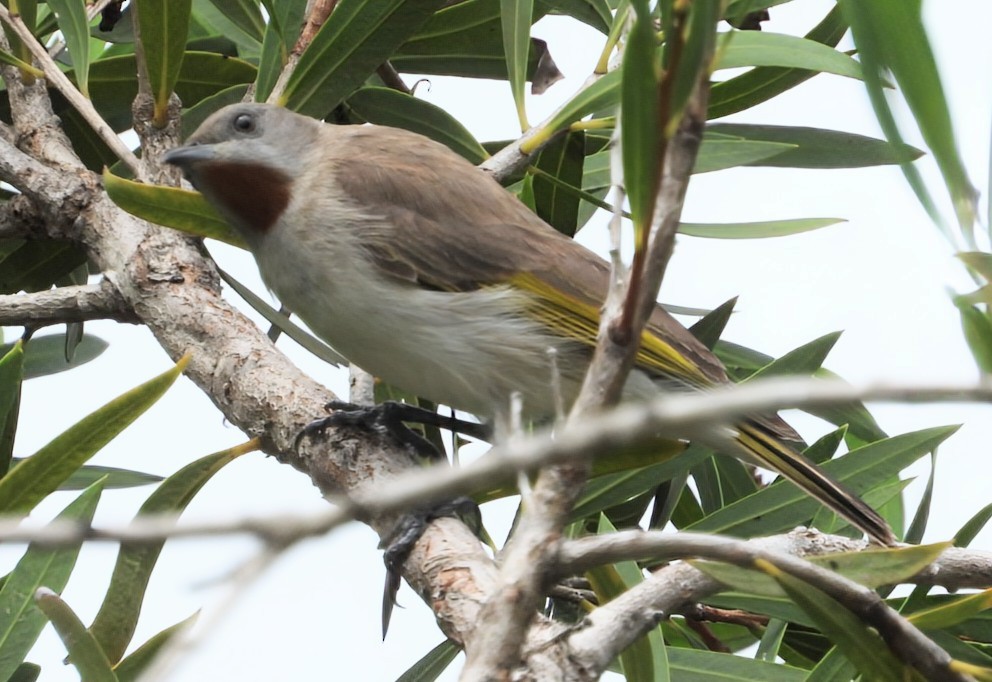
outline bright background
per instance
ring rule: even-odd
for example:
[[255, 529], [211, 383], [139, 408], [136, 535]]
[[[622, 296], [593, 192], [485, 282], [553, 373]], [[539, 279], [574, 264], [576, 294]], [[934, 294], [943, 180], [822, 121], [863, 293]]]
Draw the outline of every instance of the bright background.
[[[721, 241], [681, 237], [660, 297], [668, 303], [711, 308], [738, 294], [741, 299], [724, 337], [776, 356], [828, 332], [845, 330], [825, 365], [855, 384], [877, 380], [967, 382], [977, 377], [946, 290], [967, 291], [969, 283], [948, 246], [920, 208], [896, 167], [833, 171], [747, 168], [694, 177], [683, 218], [691, 222], [719, 222], [808, 217], [843, 217], [849, 222], [815, 232], [776, 240]], [[169, 542], [152, 577], [136, 643], [202, 608], [201, 625], [170, 680], [393, 680], [442, 639], [428, 608], [404, 585], [387, 642], [379, 641], [379, 608], [383, 571], [376, 535], [358, 523], [288, 550], [263, 577], [230, 601], [232, 576], [260, 547], [252, 538]], [[29, 454], [90, 411], [171, 364], [146, 329], [105, 322], [87, 324], [87, 330], [112, 343], [102, 358], [74, 371], [25, 383], [16, 455]], [[967, 167], [979, 189], [987, 188], [992, 44], [987, 39], [992, 6], [983, 0], [925, 3], [926, 17]], [[956, 422], [964, 425], [941, 449], [928, 541], [947, 539], [990, 499], [987, 446], [992, 440], [992, 414], [986, 406], [952, 405], [870, 407], [889, 434]], [[245, 440], [186, 379], [94, 459], [94, 463], [169, 474], [193, 459]], [[300, 474], [257, 453], [243, 457], [218, 474], [188, 508], [187, 519], [222, 520], [279, 513], [309, 514], [326, 507], [316, 489]], [[727, 120], [821, 127], [880, 136], [861, 83], [834, 76], [819, 76], [776, 100]], [[507, 84], [432, 77], [416, 94], [445, 108], [482, 140], [512, 138], [519, 132]], [[530, 120], [539, 121], [580, 86], [598, 56], [603, 37], [573, 20], [546, 17], [534, 28], [568, 78], [528, 103]], [[97, 612], [117, 551], [106, 545], [85, 548], [64, 596], [87, 624]], [[804, 0], [774, 9], [765, 30], [802, 35], [832, 7], [830, 1]], [[78, 680], [75, 669], [60, 665], [65, 649], [49, 627], [29, 660], [42, 664], [44, 681]], [[129, 520], [151, 489], [105, 492], [95, 523]], [[340, 395], [347, 395], [347, 378], [284, 339], [279, 344], [300, 366]], [[249, 254], [211, 243], [212, 252], [225, 269], [263, 293]], [[600, 214], [579, 234], [582, 242], [604, 252], [606, 217]], [[513, 504], [484, 510], [490, 533], [502, 540]], [[919, 501], [928, 472], [926, 459], [906, 473], [917, 479], [906, 491], [909, 510]], [[797, 414], [788, 416], [809, 441], [830, 429], [823, 422]], [[68, 504], [70, 494], [58, 494], [41, 507], [35, 518], [46, 519]], [[0, 548], [0, 572], [10, 569], [22, 549]], [[934, 187], [940, 182], [931, 159], [918, 162]], [[986, 530], [973, 545], [979, 549], [992, 547], [992, 532]], [[457, 665], [443, 679], [456, 680]]]

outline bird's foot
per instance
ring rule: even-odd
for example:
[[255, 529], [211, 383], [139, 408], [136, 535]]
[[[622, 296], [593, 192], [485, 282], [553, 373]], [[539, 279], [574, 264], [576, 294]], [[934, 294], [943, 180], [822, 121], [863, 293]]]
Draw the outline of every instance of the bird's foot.
[[385, 548], [383, 559], [387, 570], [382, 603], [382, 632], [385, 639], [393, 609], [396, 604], [396, 596], [401, 583], [401, 570], [416, 543], [433, 520], [444, 517], [458, 518], [479, 536], [482, 528], [481, 512], [477, 504], [468, 497], [459, 497], [452, 500], [404, 514], [400, 519], [388, 537], [382, 541]]
[[486, 440], [492, 435], [489, 426], [442, 415], [430, 410], [405, 403], [389, 401], [370, 406], [364, 406], [336, 400], [326, 404], [325, 408], [333, 411], [327, 416], [314, 420], [305, 426], [296, 437], [294, 445], [297, 449], [304, 438], [322, 435], [329, 427], [350, 425], [363, 427], [372, 430], [383, 429], [401, 443], [428, 460], [444, 459], [443, 455], [430, 441], [406, 426], [405, 422], [416, 423], [443, 428], [465, 435]]

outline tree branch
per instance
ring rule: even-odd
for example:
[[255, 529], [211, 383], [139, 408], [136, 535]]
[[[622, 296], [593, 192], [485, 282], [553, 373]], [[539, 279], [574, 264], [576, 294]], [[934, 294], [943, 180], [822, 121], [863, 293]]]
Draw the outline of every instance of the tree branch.
[[104, 280], [98, 284], [61, 287], [44, 291], [0, 296], [0, 326], [23, 326], [38, 327], [56, 324], [103, 319], [108, 319], [129, 323], [137, 323], [138, 319], [117, 291], [108, 281]]
[[[854, 613], [864, 622], [875, 627], [898, 656], [921, 672], [929, 680], [964, 680], [968, 678], [949, 669], [950, 656], [892, 609], [873, 591], [830, 571], [815, 566], [792, 555], [822, 554], [824, 546], [843, 545], [851, 541], [807, 531], [795, 531], [787, 535], [751, 541], [691, 533], [664, 535], [659, 532], [643, 533], [629, 531], [606, 536], [585, 538], [562, 545], [561, 562], [577, 567], [597, 564], [620, 554], [675, 558], [693, 557], [717, 560], [752, 569], [756, 560], [762, 559], [824, 591]], [[679, 563], [661, 569], [647, 580], [590, 614], [581, 628], [574, 629], [566, 644], [577, 666], [603, 670], [620, 652], [662, 619], [723, 588], [721, 584], [687, 564]], [[951, 558], [960, 579], [974, 580], [961, 574], [961, 556]], [[992, 563], [985, 568], [984, 585], [989, 585], [992, 568]], [[809, 542], [809, 538], [825, 538], [825, 542]]]

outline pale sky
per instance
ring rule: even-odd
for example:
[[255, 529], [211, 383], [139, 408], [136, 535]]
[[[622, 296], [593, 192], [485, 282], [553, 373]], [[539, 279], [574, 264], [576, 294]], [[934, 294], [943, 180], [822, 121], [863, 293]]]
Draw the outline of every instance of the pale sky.
[[[947, 245], [919, 206], [896, 167], [847, 171], [739, 169], [694, 177], [684, 216], [687, 221], [711, 222], [834, 216], [849, 222], [812, 233], [773, 240], [725, 241], [680, 238], [661, 293], [663, 302], [711, 308], [738, 294], [741, 301], [724, 337], [776, 356], [831, 331], [845, 331], [825, 365], [855, 384], [879, 379], [962, 382], [976, 378], [976, 370], [961, 337], [957, 313], [946, 294], [949, 286], [966, 292], [968, 283]], [[201, 620], [215, 623], [197, 633], [194, 650], [169, 680], [393, 680], [442, 639], [428, 608], [404, 585], [387, 642], [379, 641], [379, 609], [383, 572], [377, 537], [363, 525], [355, 524], [294, 548], [232, 605], [225, 601], [232, 572], [257, 550], [257, 542], [242, 539], [172, 542], [166, 546], [150, 585], [135, 643], [203, 608]], [[145, 329], [108, 323], [87, 324], [87, 330], [112, 343], [104, 356], [81, 369], [25, 383], [16, 455], [31, 453], [94, 408], [168, 367], [169, 361]], [[992, 6], [982, 0], [924, 4], [967, 168], [982, 193], [987, 188], [992, 47], [986, 37]], [[879, 406], [870, 409], [890, 435], [955, 422], [965, 426], [942, 447], [928, 541], [947, 539], [990, 499], [986, 460], [992, 436], [991, 408], [955, 405]], [[181, 380], [162, 400], [92, 461], [167, 475], [195, 458], [246, 440], [189, 381]], [[203, 520], [319, 511], [326, 505], [305, 476], [254, 453], [228, 466], [209, 483], [187, 510], [187, 518]], [[880, 136], [861, 83], [834, 76], [819, 76], [783, 97], [729, 120], [822, 127]], [[510, 138], [519, 132], [507, 84], [431, 77], [431, 88], [417, 94], [446, 108], [481, 140]], [[540, 21], [533, 33], [549, 42], [551, 53], [567, 78], [527, 104], [531, 120], [536, 122], [577, 89], [597, 57], [602, 37], [572, 20]], [[63, 597], [88, 624], [99, 606], [117, 551], [107, 545], [85, 549]], [[830, 9], [832, 2], [806, 0], [774, 9], [765, 30], [802, 34]], [[42, 664], [44, 681], [78, 680], [75, 668], [60, 666], [65, 649], [49, 627], [29, 660]], [[105, 492], [95, 522], [118, 522], [130, 518], [152, 488]], [[301, 367], [340, 395], [346, 395], [347, 379], [283, 338], [279, 344]], [[264, 293], [248, 254], [213, 243], [210, 248], [225, 270]], [[483, 509], [488, 530], [501, 541], [514, 505], [505, 501]], [[929, 470], [923, 461], [905, 474], [919, 479], [907, 489], [907, 509], [914, 510]], [[814, 418], [787, 416], [810, 442], [831, 428]], [[606, 220], [600, 215], [581, 234], [582, 241], [603, 252]], [[44, 504], [38, 518], [54, 515], [71, 497], [61, 493]], [[12, 565], [21, 549], [0, 548], [0, 572]], [[942, 199], [931, 159], [920, 164]], [[985, 531], [973, 546], [989, 549], [992, 532]], [[442, 679], [457, 679], [457, 663]]]

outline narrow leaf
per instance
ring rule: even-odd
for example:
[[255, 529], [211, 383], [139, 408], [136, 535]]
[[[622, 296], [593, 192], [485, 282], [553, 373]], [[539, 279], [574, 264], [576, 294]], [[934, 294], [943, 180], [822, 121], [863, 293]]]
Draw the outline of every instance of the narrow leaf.
[[224, 282], [228, 285], [268, 321], [284, 332], [289, 337], [317, 357], [332, 365], [339, 366], [348, 366], [347, 360], [326, 344], [313, 336], [297, 325], [287, 316], [275, 309], [222, 269], [218, 268], [219, 273]]
[[[148, 581], [165, 541], [146, 543], [122, 543], [106, 596], [89, 630], [113, 663], [119, 661], [133, 637]], [[246, 451], [242, 446], [206, 456], [184, 467], [164, 481], [148, 498], [139, 510], [137, 517], [167, 513], [180, 514], [206, 482], [218, 471]]]
[[396, 682], [433, 682], [444, 672], [457, 656], [461, 649], [450, 640], [446, 640], [435, 647], [410, 668], [397, 678]]
[[19, 340], [0, 359], [0, 479], [4, 476], [10, 468], [12, 460], [12, 450], [18, 417], [24, 361], [23, 342]]
[[48, 0], [48, 4], [56, 15], [59, 29], [62, 33], [71, 58], [76, 75], [76, 81], [82, 94], [89, 98], [88, 79], [90, 59], [89, 42], [89, 29], [86, 14], [86, 7], [83, 0]]
[[[818, 72], [809, 70], [778, 67], [758, 67], [746, 73], [716, 84], [712, 87], [708, 111], [709, 118], [714, 119], [747, 109], [769, 100], [815, 76]], [[847, 30], [840, 8], [835, 6], [816, 27], [807, 34], [806, 38], [832, 47], [836, 46]]]
[[281, 101], [286, 107], [304, 114], [322, 117], [364, 82], [367, 77], [424, 24], [433, 13], [444, 4], [444, 0], [425, 0], [413, 3], [402, 0], [342, 0], [335, 8], [331, 17], [325, 22], [301, 57], [287, 85]]
[[144, 55], [146, 73], [150, 82], [154, 104], [154, 124], [163, 128], [167, 122], [169, 99], [177, 84], [185, 53], [192, 4], [191, 0], [142, 0], [132, 8], [136, 12], [138, 28]]
[[[547, 173], [535, 176], [533, 185], [537, 214], [546, 222], [560, 232], [573, 237], [578, 227], [579, 196], [564, 189], [563, 185], [575, 187], [581, 185], [583, 176], [584, 148], [584, 135], [581, 131], [568, 133], [554, 139], [551, 143], [542, 149], [536, 163], [537, 167]], [[548, 176], [555, 178], [561, 182], [550, 182]]]
[[705, 238], [724, 239], [755, 239], [788, 236], [812, 231], [840, 223], [846, 221], [836, 218], [810, 218], [808, 219], [792, 219], [772, 221], [714, 224], [700, 223], [681, 223], [678, 229], [679, 233], [686, 235]]
[[0, 514], [24, 513], [30, 510], [42, 499], [61, 485], [66, 479], [92, 456], [155, 403], [173, 383], [186, 366], [188, 359], [182, 359], [173, 368], [127, 392], [98, 409], [65, 431], [30, 457], [21, 462], [0, 481]]
[[658, 153], [662, 135], [658, 92], [659, 84], [656, 57], [657, 43], [652, 19], [644, 2], [643, 8], [639, 3], [634, 5], [638, 14], [628, 36], [621, 68], [623, 75], [621, 94], [621, 143], [623, 154], [623, 176], [634, 227], [636, 250], [643, 249], [652, 214], [660, 175], [661, 163]]
[[791, 145], [792, 148], [774, 156], [748, 163], [748, 165], [824, 169], [865, 167], [909, 162], [922, 156], [922, 152], [908, 145], [894, 145], [886, 141], [860, 135], [838, 131], [805, 127], [722, 123], [708, 125], [707, 134], [720, 133], [755, 142], [775, 142]]
[[489, 156], [485, 150], [468, 130], [445, 110], [433, 104], [390, 88], [366, 86], [356, 91], [347, 100], [348, 106], [367, 122], [406, 129], [426, 136], [445, 145], [474, 164], [478, 164]]
[[503, 43], [509, 80], [521, 130], [525, 131], [530, 127], [527, 121], [524, 95], [525, 91], [527, 65], [530, 42], [530, 30], [533, 14], [533, 0], [500, 0]]
[[125, 179], [112, 174], [108, 170], [103, 173], [103, 183], [109, 197], [124, 210], [140, 218], [197, 236], [215, 239], [245, 249], [245, 245], [200, 193], [172, 187], [145, 184]]
[[767, 570], [781, 586], [793, 601], [803, 608], [813, 619], [821, 630], [837, 645], [862, 673], [865, 678], [877, 682], [904, 682], [915, 679], [905, 665], [898, 661], [878, 634], [835, 600], [814, 586], [768, 565]]
[[[74, 567], [82, 541], [59, 549], [43, 548], [31, 543], [0, 589], [0, 635], [0, 679], [6, 680], [12, 675], [28, 654], [45, 625], [44, 615], [37, 609], [33, 601], [35, 591], [43, 585], [59, 593], [64, 588]], [[102, 491], [102, 485], [98, 482], [82, 493], [55, 518], [59, 522], [77, 522], [86, 526], [91, 522]]]
[[857, 79], [862, 79], [861, 65], [848, 55], [817, 41], [790, 35], [760, 31], [734, 31], [729, 36], [728, 45], [717, 50], [717, 69], [736, 68], [751, 66], [786, 67], [834, 74]]
[[113, 668], [119, 682], [139, 682], [141, 676], [154, 660], [160, 651], [179, 635], [192, 626], [197, 621], [198, 612], [185, 619], [157, 633]]
[[[958, 151], [948, 105], [936, 63], [922, 19], [921, 3], [898, 0], [876, 0], [870, 3], [844, 0], [838, 3], [851, 27], [865, 73], [865, 82], [879, 121], [889, 140], [898, 145], [903, 138], [883, 91], [882, 73], [889, 72], [895, 78], [920, 130], [940, 169], [957, 213], [958, 221], [969, 242], [973, 242], [972, 228], [977, 216], [977, 196]], [[904, 173], [921, 202], [938, 225], [943, 224], [925, 184], [917, 171], [907, 164], [903, 164]]]
[[108, 660], [93, 637], [87, 632], [83, 624], [72, 610], [56, 593], [45, 587], [40, 587], [35, 594], [36, 604], [47, 616], [65, 645], [69, 655], [69, 660], [78, 670], [81, 678], [87, 682], [117, 682], [117, 678], [112, 669]]
[[[25, 344], [23, 376], [24, 380], [55, 374], [80, 366], [97, 358], [109, 347], [107, 342], [90, 334], [85, 334], [77, 345], [71, 361], [66, 360], [63, 351], [63, 340], [61, 336], [52, 334], [33, 337]], [[0, 346], [0, 353], [9, 352], [11, 345]]]
[[[949, 547], [951, 543], [937, 543], [929, 545], [876, 549], [859, 552], [846, 552], [806, 558], [812, 563], [837, 573], [853, 581], [870, 588], [900, 583], [916, 574], [934, 561]], [[785, 595], [779, 583], [764, 572], [718, 562], [706, 561], [690, 561], [694, 566], [708, 575], [738, 591], [770, 597], [780, 597]]]
[[[788, 530], [812, 517], [819, 507], [818, 503], [789, 482], [781, 480], [755, 494], [731, 504], [685, 529], [750, 537]], [[836, 480], [847, 485], [856, 494], [861, 494], [888, 481], [900, 471], [937, 446], [956, 431], [958, 427], [937, 427], [897, 436], [853, 450], [845, 455], [825, 463], [822, 468]]]

